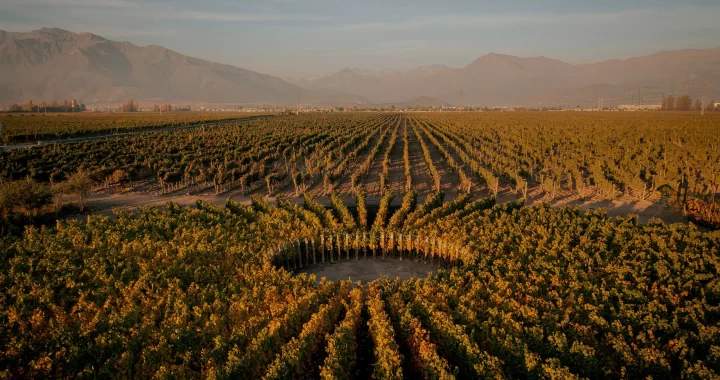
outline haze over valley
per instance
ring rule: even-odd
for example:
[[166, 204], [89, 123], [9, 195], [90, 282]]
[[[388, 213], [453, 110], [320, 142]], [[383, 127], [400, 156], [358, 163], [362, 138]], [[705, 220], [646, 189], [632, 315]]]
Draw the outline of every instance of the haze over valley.
[[350, 380], [459, 379], [720, 379], [720, 3], [716, 0], [524, 0], [502, 1], [476, 0], [0, 0], [0, 379], [345, 379]]
[[703, 85], [713, 89], [720, 88], [720, 49], [690, 49], [660, 52], [646, 56], [584, 64], [571, 64], [547, 57], [524, 58], [496, 53], [485, 54], [463, 67], [450, 67], [442, 64], [399, 70], [368, 70], [348, 68], [324, 75], [299, 78], [290, 81], [238, 67], [187, 56], [160, 46], [139, 46], [129, 42], [113, 41], [91, 33], [77, 33], [55, 28], [44, 28], [27, 33], [0, 31], [0, 103], [77, 98], [88, 104], [114, 104], [131, 99], [141, 102], [169, 102], [181, 104], [223, 104], [293, 106], [299, 103], [317, 106], [447, 106], [459, 104], [461, 89], [464, 106], [590, 107], [602, 100], [606, 106], [637, 103], [660, 104], [663, 94], [688, 94], [697, 98]]

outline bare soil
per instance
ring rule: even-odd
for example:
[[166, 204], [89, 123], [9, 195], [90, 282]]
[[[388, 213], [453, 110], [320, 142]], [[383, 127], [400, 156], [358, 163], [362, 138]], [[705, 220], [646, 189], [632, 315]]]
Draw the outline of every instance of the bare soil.
[[437, 272], [438, 267], [428, 263], [410, 260], [388, 259], [365, 259], [361, 258], [357, 260], [353, 259], [315, 265], [301, 269], [297, 273], [304, 273], [316, 275], [317, 283], [323, 278], [333, 281], [346, 280], [350, 279], [354, 282], [360, 281], [364, 283], [372, 281], [383, 277], [387, 277], [393, 279], [405, 280], [416, 277], [424, 277]]

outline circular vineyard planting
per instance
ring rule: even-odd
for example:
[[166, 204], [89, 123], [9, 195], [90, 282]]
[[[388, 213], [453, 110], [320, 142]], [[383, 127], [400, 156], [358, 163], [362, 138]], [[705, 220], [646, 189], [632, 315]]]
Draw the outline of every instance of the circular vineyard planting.
[[[114, 220], [94, 216], [85, 223], [59, 223], [56, 229], [29, 230], [21, 237], [1, 241], [0, 310], [0, 373], [7, 377], [197, 377], [259, 379], [318, 378], [599, 378], [713, 378], [720, 374], [720, 325], [719, 234], [699, 231], [691, 225], [641, 224], [633, 217], [610, 221], [602, 211], [581, 212], [573, 208], [525, 207], [519, 201], [496, 206], [493, 198], [472, 201], [466, 195], [442, 203], [442, 196], [430, 196], [419, 206], [411, 192], [394, 213], [381, 203], [377, 216], [369, 221], [361, 197], [353, 214], [339, 201], [327, 210], [308, 195], [302, 206], [282, 199], [275, 206], [256, 196], [249, 207], [230, 201], [224, 208], [200, 201], [197, 208], [173, 206], [118, 214]], [[369, 282], [330, 281], [347, 277], [362, 281], [367, 270], [392, 272], [385, 278]], [[409, 264], [432, 268], [434, 274], [409, 268], [395, 281], [392, 266]], [[340, 275], [323, 280], [317, 277], [333, 266]]]
[[365, 283], [385, 277], [389, 279], [407, 280], [415, 277], [420, 278], [436, 273], [439, 268], [431, 263], [425, 261], [390, 259], [366, 259], [368, 260], [361, 259], [357, 260], [347, 260], [334, 263], [319, 264], [300, 269], [298, 273], [304, 273], [317, 276], [318, 282], [323, 278], [333, 281], [349, 280], [355, 282], [359, 281]]

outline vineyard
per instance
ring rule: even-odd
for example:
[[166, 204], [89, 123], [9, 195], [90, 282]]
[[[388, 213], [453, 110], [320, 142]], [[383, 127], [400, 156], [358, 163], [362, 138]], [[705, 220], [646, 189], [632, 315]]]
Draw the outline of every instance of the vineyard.
[[[715, 378], [720, 372], [720, 284], [718, 279], [720, 236], [717, 232], [701, 232], [689, 225], [640, 224], [633, 217], [612, 221], [601, 210], [583, 213], [573, 208], [523, 207], [520, 201], [496, 206], [493, 197], [473, 200], [465, 194], [445, 203], [439, 193], [418, 204], [413, 193], [407, 193], [401, 209], [378, 214], [374, 220], [337, 202], [325, 210], [309, 193], [301, 205], [281, 198], [276, 206], [257, 195], [248, 206], [229, 200], [225, 208], [199, 201], [196, 208], [174, 206], [118, 213], [114, 219], [92, 217], [86, 222], [59, 223], [54, 228], [28, 229], [22, 238], [6, 238], [2, 243], [0, 287], [0, 366], [3, 377], [95, 377], [326, 378], [641, 378]], [[320, 280], [302, 271], [320, 262], [370, 261], [383, 259], [424, 262], [439, 269], [436, 275], [404, 281], [382, 279], [365, 284]]]
[[39, 139], [74, 137], [90, 134], [105, 133], [118, 133], [146, 129], [194, 125], [200, 123], [237, 119], [259, 114], [175, 112], [168, 112], [163, 114], [155, 113], [115, 113], [99, 114], [95, 113], [36, 114], [0, 114], [0, 123], [4, 126], [1, 142], [20, 142], [35, 141]]
[[[356, 113], [286, 115], [196, 128], [138, 134], [112, 139], [57, 144], [0, 152], [0, 210], [5, 234], [0, 240], [0, 378], [80, 377], [269, 379], [686, 378], [719, 378], [720, 374], [720, 234], [719, 184], [720, 180], [720, 117], [670, 113]], [[175, 203], [129, 211], [115, 210], [112, 217], [93, 215], [32, 228], [43, 210], [59, 207], [57, 194], [76, 196], [81, 207], [88, 193], [158, 197], [164, 200], [182, 192], [200, 199], [191, 207]], [[593, 199], [658, 202], [682, 209], [702, 230], [690, 224], [643, 223], [634, 215], [610, 219], [606, 211], [550, 206], [546, 200]], [[319, 278], [311, 274], [318, 268], [389, 263], [431, 269], [432, 274], [358, 282], [356, 278]], [[228, 200], [222, 206], [208, 202], [209, 196]]]
[[[0, 177], [12, 180], [30, 178], [40, 182], [60, 183], [80, 169], [90, 173], [98, 184], [97, 191], [148, 191], [158, 194], [180, 193], [237, 196], [264, 195], [294, 198], [306, 193], [329, 199], [333, 193], [348, 203], [360, 189], [375, 201], [390, 193], [416, 192], [421, 199], [440, 190], [453, 199], [460, 193], [509, 199], [531, 198], [546, 201], [562, 199], [599, 200], [663, 201], [684, 207], [698, 222], [713, 225], [717, 217], [716, 199], [720, 189], [720, 116], [699, 117], [682, 113], [522, 113], [370, 113], [312, 114], [285, 116], [190, 130], [179, 130], [137, 135], [106, 141], [87, 141], [70, 145], [59, 144], [0, 153]], [[689, 207], [687, 201], [699, 200]]]

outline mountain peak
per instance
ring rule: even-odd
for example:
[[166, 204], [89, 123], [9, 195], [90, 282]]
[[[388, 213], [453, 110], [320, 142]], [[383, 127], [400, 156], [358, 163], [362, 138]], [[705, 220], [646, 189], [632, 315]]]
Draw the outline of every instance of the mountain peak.
[[53, 36], [62, 36], [70, 34], [74, 34], [73, 32], [63, 29], [55, 27], [43, 27], [43, 28], [36, 30], [35, 30], [30, 33], [40, 33]]
[[227, 65], [223, 65], [182, 55], [158, 46], [140, 47], [127, 42], [111, 41], [91, 33], [76, 33], [58, 28], [43, 28], [26, 33], [0, 33], [0, 62], [3, 72], [0, 76], [0, 88], [10, 90], [0, 92], [0, 104], [31, 99], [43, 101], [71, 98], [81, 99], [88, 104], [112, 104], [133, 99], [139, 101], [156, 100], [184, 102], [201, 101], [241, 104], [292, 104], [299, 88], [278, 78]]

